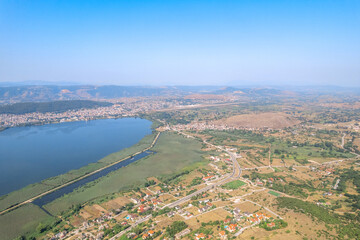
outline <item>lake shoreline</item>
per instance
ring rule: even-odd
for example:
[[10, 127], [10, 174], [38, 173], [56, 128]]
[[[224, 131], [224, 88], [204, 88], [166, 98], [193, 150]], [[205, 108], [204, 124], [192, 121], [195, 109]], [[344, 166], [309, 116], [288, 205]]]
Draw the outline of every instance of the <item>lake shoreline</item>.
[[[126, 157], [108, 165], [104, 167], [79, 177], [61, 185], [53, 188], [30, 199], [26, 200], [23, 202], [15, 204], [5, 209], [0, 212], [0, 216], [19, 207], [26, 204], [31, 202], [40, 207], [44, 205], [49, 202], [42, 203], [44, 202], [40, 201], [38, 202], [40, 203], [35, 203], [36, 200], [40, 200], [44, 197], [56, 192], [57, 191], [77, 183], [78, 182], [82, 180], [90, 177], [105, 170], [110, 168], [127, 160], [131, 159], [148, 151], [152, 148], [153, 148], [157, 141], [159, 136], [160, 136], [160, 132], [158, 132], [155, 137], [153, 141], [149, 147], [142, 150], [132, 155]], [[147, 156], [147, 155], [134, 160], [140, 160], [140, 159]], [[52, 201], [59, 197], [63, 196], [61, 195], [60, 195], [54, 199], [52, 199]], [[130, 162], [129, 165], [130, 164], [135, 161]], [[115, 169], [111, 171], [115, 171], [117, 169]], [[89, 181], [90, 182], [95, 180], [96, 179]], [[79, 185], [75, 188], [80, 187]], [[82, 184], [83, 185], [87, 183]]]
[[[26, 124], [22, 124], [14, 126], [0, 127], [0, 132], [4, 131], [8, 129], [23, 127], [40, 126], [54, 124], [67, 123], [76, 122], [80, 122], [85, 120], [68, 120], [70, 121], [56, 121], [42, 122]], [[93, 121], [107, 119], [115, 119], [132, 118], [136, 118], [145, 119], [151, 121], [154, 125], [155, 123], [154, 119], [151, 119], [146, 116], [133, 115], [133, 116], [128, 115], [126, 116], [122, 115], [118, 115], [116, 116], [108, 116], [96, 117], [86, 120], [87, 122]], [[154, 130], [154, 128], [152, 125], [151, 129]]]
[[[40, 194], [56, 188], [67, 183], [78, 180], [91, 173], [100, 169], [104, 168], [109, 167], [114, 164], [125, 160], [131, 157], [140, 152], [146, 151], [146, 149], [150, 147], [157, 133], [154, 130], [154, 126], [155, 122], [148, 119], [145, 119], [152, 122], [152, 125], [150, 129], [152, 129], [152, 133], [144, 136], [139, 142], [131, 146], [109, 154], [95, 162], [86, 165], [79, 168], [73, 169], [63, 174], [57, 175], [43, 180], [39, 182], [33, 183], [4, 195], [0, 196], [0, 210], [7, 209], [12, 206], [20, 203], [28, 199], [30, 199]], [[24, 195], [27, 196], [25, 199]]]
[[[56, 121], [38, 122], [26, 124], [21, 124], [14, 126], [0, 127], [0, 132], [4, 131], [8, 129], [22, 127], [40, 126], [54, 124], [65, 123], [78, 122], [85, 121], [83, 120], [69, 120], [63, 121], [59, 120], [61, 121]], [[96, 117], [86, 120], [87, 121], [93, 121], [105, 119], [113, 119], [132, 118], [140, 118], [136, 115], [132, 116], [127, 116], [119, 115], [117, 116], [106, 116]]]

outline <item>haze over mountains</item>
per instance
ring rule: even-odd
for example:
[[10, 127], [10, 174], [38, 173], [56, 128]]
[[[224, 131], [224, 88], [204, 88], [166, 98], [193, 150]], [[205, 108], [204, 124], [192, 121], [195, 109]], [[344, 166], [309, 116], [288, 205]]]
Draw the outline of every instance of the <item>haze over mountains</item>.
[[166, 86], [162, 87], [148, 86], [128, 86], [106, 85], [102, 86], [88, 85], [20, 85], [16, 86], [0, 86], [0, 103], [4, 104], [22, 102], [38, 102], [64, 100], [80, 100], [103, 99], [110, 99], [126, 97], [138, 97], [161, 96], [183, 96], [191, 94], [237, 94], [253, 96], [259, 95], [263, 96], [270, 95], [279, 95], [299, 93], [303, 94], [308, 93], [324, 94], [355, 93], [355, 94], [360, 92], [358, 88], [321, 87], [261, 87], [232, 87], [210, 86]]

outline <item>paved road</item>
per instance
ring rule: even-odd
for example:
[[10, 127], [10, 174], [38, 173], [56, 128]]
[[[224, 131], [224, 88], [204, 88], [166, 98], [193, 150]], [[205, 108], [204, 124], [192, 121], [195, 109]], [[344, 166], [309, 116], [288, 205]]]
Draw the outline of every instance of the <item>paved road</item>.
[[143, 222], [144, 222], [152, 217], [152, 215], [151, 214], [137, 221], [128, 228], [117, 234], [111, 238], [110, 239], [110, 240], [114, 240], [120, 237], [124, 234]]
[[[236, 179], [240, 177], [242, 172], [242, 170], [236, 158], [236, 154], [228, 150], [223, 148], [204, 141], [205, 144], [215, 147], [226, 152], [230, 155], [230, 158], [233, 163], [233, 171], [231, 175], [215, 183], [209, 185], [201, 189], [197, 190], [197, 191], [182, 198], [176, 201], [166, 205], [162, 208], [168, 207], [171, 208], [181, 204], [191, 199], [192, 197], [202, 193], [210, 190], [211, 189], [221, 185], [227, 182], [232, 179]], [[193, 138], [192, 136], [179, 132], [180, 133], [186, 136]]]
[[[233, 170], [232, 174], [225, 178], [215, 183], [209, 185], [195, 192], [176, 201], [166, 205], [162, 208], [168, 207], [171, 208], [181, 204], [191, 199], [191, 197], [192, 197], [207, 191], [215, 187], [223, 184], [230, 180], [236, 178], [234, 179], [239, 178], [242, 172], [242, 170], [236, 158], [236, 154], [233, 153], [228, 150], [224, 149], [223, 148], [204, 141], [205, 144], [212, 146], [227, 152], [230, 156], [231, 161], [232, 159], [233, 165]], [[141, 223], [144, 222], [152, 217], [152, 215], [150, 214], [134, 223], [128, 228], [112, 237], [110, 240], [114, 240], [120, 237], [124, 234], [132, 229]], [[193, 136], [185, 134], [179, 131], [178, 130], [179, 133], [184, 135], [190, 138], [194, 138]]]
[[246, 227], [241, 228], [238, 232], [233, 235], [236, 237], [237, 237], [244, 231], [249, 228], [256, 226], [258, 223], [256, 222], [257, 223], [253, 223], [253, 224]]

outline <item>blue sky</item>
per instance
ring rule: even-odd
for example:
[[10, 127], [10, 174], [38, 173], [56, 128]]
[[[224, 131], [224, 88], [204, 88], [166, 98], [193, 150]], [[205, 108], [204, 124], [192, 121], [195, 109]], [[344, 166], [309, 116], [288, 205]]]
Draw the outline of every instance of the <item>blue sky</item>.
[[9, 82], [32, 80], [97, 84], [141, 85], [331, 85], [360, 86], [360, 0], [277, 1], [265, 0], [210, 1], [192, 0], [150, 1], [125, 0], [119, 1], [55, 1], [32, 1], [0, 0], [0, 81]]

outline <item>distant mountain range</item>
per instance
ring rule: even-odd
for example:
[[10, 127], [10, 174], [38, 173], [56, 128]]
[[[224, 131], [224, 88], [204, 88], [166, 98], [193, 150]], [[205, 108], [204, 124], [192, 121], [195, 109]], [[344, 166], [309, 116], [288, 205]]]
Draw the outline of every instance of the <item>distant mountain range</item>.
[[114, 104], [107, 102], [100, 102], [88, 100], [61, 100], [63, 101], [43, 102], [29, 102], [9, 104], [4, 105], [0, 105], [0, 114], [22, 114], [36, 112], [43, 113], [52, 112], [59, 113], [71, 110], [88, 109], [100, 107], [106, 107]]
[[24, 86], [32, 86], [36, 85], [41, 86], [47, 85], [66, 86], [77, 85], [81, 85], [80, 83], [70, 82], [55, 82], [36, 80], [29, 80], [29, 81], [11, 82], [0, 82], [0, 87], [5, 87]]
[[320, 93], [327, 94], [338, 91], [344, 93], [360, 93], [359, 89], [349, 88], [339, 88], [334, 87], [311, 88], [301, 87], [297, 89], [293, 87], [293, 88], [287, 90], [283, 88], [251, 88], [231, 87], [209, 86], [171, 86], [157, 87], [135, 86], [128, 86], [106, 85], [102, 86], [88, 85], [19, 85], [17, 86], [0, 86], [0, 103], [35, 102], [43, 102], [63, 100], [89, 100], [110, 99], [128, 97], [169, 96], [179, 96], [179, 97], [191, 94], [238, 94], [252, 96], [280, 96], [285, 94], [289, 94], [289, 90], [293, 93], [315, 92]]
[[136, 87], [112, 86], [97, 86], [75, 85], [67, 86], [37, 85], [31, 86], [22, 86], [0, 87], [0, 101], [4, 103], [17, 102], [47, 101], [62, 100], [78, 100], [101, 99], [106, 99], [126, 97], [147, 96], [155, 96], [179, 94], [182, 91], [178, 89], [166, 88]]
[[61, 100], [79, 100], [102, 99], [110, 99], [126, 97], [137, 97], [144, 96], [142, 97], [155, 96], [182, 96], [195, 93], [210, 93], [219, 90], [221, 87], [205, 86], [194, 87], [184, 86], [168, 87], [170, 86], [160, 87], [128, 86], [104, 85], [106, 86], [83, 85], [70, 85], [66, 86], [58, 85], [28, 85], [24, 86], [12, 86], [0, 87], [0, 102], [4, 103], [27, 102], [31, 102], [35, 101], [39, 102]]

